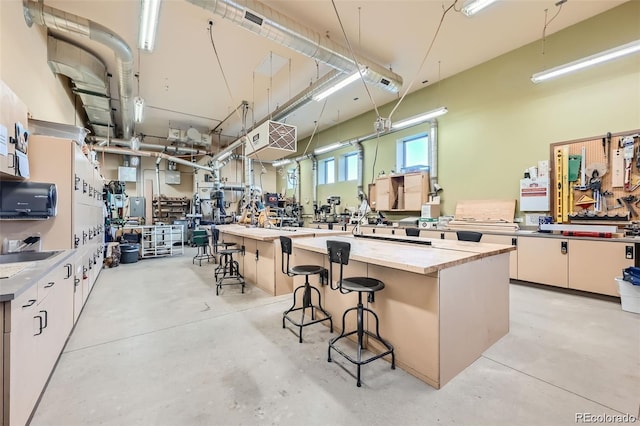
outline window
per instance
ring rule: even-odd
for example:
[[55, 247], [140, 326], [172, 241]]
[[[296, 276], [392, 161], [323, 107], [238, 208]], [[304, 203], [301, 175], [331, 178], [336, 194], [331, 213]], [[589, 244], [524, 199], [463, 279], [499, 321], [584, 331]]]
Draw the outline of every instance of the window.
[[348, 181], [357, 180], [358, 176], [358, 152], [353, 152], [347, 154], [342, 157], [341, 161], [339, 177], [339, 181]]
[[318, 176], [318, 180], [319, 184], [330, 184], [335, 183], [335, 158], [330, 158], [319, 162]]
[[400, 171], [406, 171], [407, 169], [416, 168], [429, 165], [429, 141], [428, 134], [423, 133], [398, 140], [397, 147], [397, 166]]

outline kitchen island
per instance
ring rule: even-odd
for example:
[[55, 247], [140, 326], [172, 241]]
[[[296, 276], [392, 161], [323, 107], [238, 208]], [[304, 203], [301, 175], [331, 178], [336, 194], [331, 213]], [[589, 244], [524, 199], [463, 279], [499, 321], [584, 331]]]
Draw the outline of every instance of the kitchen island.
[[[509, 252], [515, 250], [514, 246], [409, 237], [403, 237], [396, 241], [367, 239], [350, 236], [313, 237], [293, 240], [293, 264], [319, 264], [328, 268], [326, 240], [339, 240], [351, 243], [350, 263], [345, 267], [345, 276], [366, 276], [379, 279], [385, 283], [385, 289], [376, 293], [374, 302], [367, 303], [368, 307], [376, 312], [380, 320], [380, 334], [395, 347], [396, 362], [398, 366], [436, 388], [440, 388], [477, 359], [480, 354], [509, 332]], [[334, 326], [341, 328], [340, 320], [345, 310], [357, 304], [357, 293], [343, 294], [326, 286], [315, 285], [321, 293], [324, 307], [334, 317]], [[347, 330], [355, 329], [355, 315], [348, 317]], [[338, 280], [339, 269], [334, 267], [332, 280]], [[370, 349], [377, 352], [381, 351], [371, 342]], [[295, 277], [296, 284], [302, 282], [300, 277]]]
[[220, 232], [220, 241], [229, 242], [235, 242], [237, 248], [244, 247], [244, 252], [233, 256], [239, 263], [240, 272], [248, 283], [255, 285], [271, 295], [276, 296], [293, 292], [293, 279], [282, 272], [281, 262], [282, 256], [279, 237], [286, 236], [292, 239], [306, 237], [342, 235], [347, 235], [348, 232], [340, 230], [331, 230], [304, 228], [260, 228], [234, 224], [232, 225], [218, 225], [217, 228]]

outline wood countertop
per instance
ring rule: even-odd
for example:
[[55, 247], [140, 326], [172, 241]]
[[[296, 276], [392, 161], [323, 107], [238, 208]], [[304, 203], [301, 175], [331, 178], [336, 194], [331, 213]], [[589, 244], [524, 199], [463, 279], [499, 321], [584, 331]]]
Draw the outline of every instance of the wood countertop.
[[[293, 244], [295, 248], [307, 250], [323, 254], [327, 253], [326, 240], [333, 240], [345, 241], [351, 244], [350, 260], [358, 261], [421, 274], [429, 274], [450, 267], [487, 257], [515, 250], [514, 246], [497, 244], [451, 241], [413, 237], [402, 237], [395, 241], [378, 241], [370, 239], [359, 239], [352, 236], [319, 236], [315, 238], [303, 238], [294, 240]], [[419, 240], [428, 240], [432, 241], [432, 246], [418, 245], [407, 243], [410, 239]]]
[[292, 238], [339, 235], [348, 235], [349, 231], [335, 230], [314, 229], [301, 227], [299, 228], [290, 227], [284, 228], [269, 228], [249, 227], [242, 225], [231, 224], [233, 225], [220, 225], [216, 227], [220, 232], [260, 241], [272, 241], [277, 239], [281, 236], [286, 236]]

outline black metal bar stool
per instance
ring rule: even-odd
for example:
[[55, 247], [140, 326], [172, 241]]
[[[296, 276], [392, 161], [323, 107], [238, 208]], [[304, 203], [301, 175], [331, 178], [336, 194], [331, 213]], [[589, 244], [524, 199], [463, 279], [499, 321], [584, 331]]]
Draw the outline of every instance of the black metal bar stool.
[[219, 248], [227, 249], [232, 246], [238, 245], [234, 242], [230, 242], [220, 241], [220, 231], [214, 225], [211, 229], [212, 237], [212, 245], [213, 255], [216, 262], [218, 262], [216, 258], [219, 254]]
[[244, 247], [239, 248], [228, 248], [217, 251], [220, 257], [220, 261], [214, 272], [214, 276], [216, 280], [216, 295], [218, 295], [223, 286], [232, 285], [242, 285], [241, 290], [244, 294], [245, 282], [244, 277], [240, 274], [238, 261], [233, 258], [233, 254], [244, 252]]
[[192, 261], [193, 265], [197, 259], [199, 262], [199, 266], [201, 266], [202, 260], [207, 260], [208, 263], [211, 259], [215, 259], [215, 255], [209, 252], [209, 238], [206, 230], [194, 230], [192, 240], [193, 244], [197, 247], [197, 254], [193, 257]]
[[[309, 280], [309, 275], [319, 275], [321, 285], [328, 271], [323, 267], [316, 265], [299, 265], [291, 267], [289, 263], [292, 252], [292, 241], [290, 237], [280, 236], [282, 255], [281, 264], [282, 272], [292, 277], [299, 275], [305, 276], [305, 284], [296, 288], [293, 293], [293, 306], [283, 313], [282, 325], [285, 329], [285, 320], [287, 320], [299, 328], [299, 343], [302, 343], [302, 333], [303, 327], [328, 320], [330, 323], [330, 332], [333, 332], [333, 327], [331, 315], [321, 306], [321, 295], [318, 289], [310, 285]], [[302, 315], [299, 323], [288, 315], [289, 314], [302, 309]], [[297, 294], [301, 290], [303, 291], [302, 298], [302, 307], [296, 307]], [[312, 303], [312, 290], [318, 295], [318, 302], [317, 306]], [[308, 307], [311, 311], [311, 320], [305, 322], [305, 314]], [[324, 316], [320, 318], [316, 318], [315, 310], [319, 310]], [[286, 268], [285, 265], [285, 256], [286, 258]]]
[[[342, 322], [342, 331], [340, 335], [330, 340], [328, 348], [328, 362], [331, 362], [331, 353], [332, 349], [352, 363], [357, 365], [357, 386], [361, 387], [361, 366], [390, 354], [391, 358], [391, 368], [395, 369], [394, 347], [379, 335], [379, 320], [377, 315], [373, 310], [363, 307], [362, 293], [367, 293], [369, 302], [373, 302], [373, 296], [375, 292], [382, 290], [385, 286], [382, 281], [367, 277], [353, 277], [343, 278], [343, 267], [348, 264], [350, 253], [350, 243], [346, 242], [328, 240], [327, 245], [329, 260], [329, 272], [331, 288], [345, 294], [352, 292], [358, 292], [358, 303], [356, 307], [350, 308], [343, 313]], [[364, 335], [382, 344], [387, 350], [362, 360], [363, 340]], [[357, 333], [357, 345], [355, 358], [338, 348], [336, 344], [340, 340]], [[355, 331], [345, 332], [347, 314], [352, 311], [357, 311], [357, 327]], [[375, 333], [364, 329], [364, 315], [366, 311], [375, 318]], [[339, 279], [336, 286], [332, 285], [333, 269], [334, 262], [340, 265]]]

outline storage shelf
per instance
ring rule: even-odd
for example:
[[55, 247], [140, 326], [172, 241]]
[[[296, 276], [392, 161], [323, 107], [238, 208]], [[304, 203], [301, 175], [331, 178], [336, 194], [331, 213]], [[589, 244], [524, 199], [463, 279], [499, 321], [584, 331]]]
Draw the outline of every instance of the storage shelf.
[[183, 225], [158, 225], [154, 226], [146, 226], [126, 227], [125, 229], [137, 230], [141, 235], [141, 254], [142, 258], [163, 256], [171, 256], [184, 254], [183, 233]]

